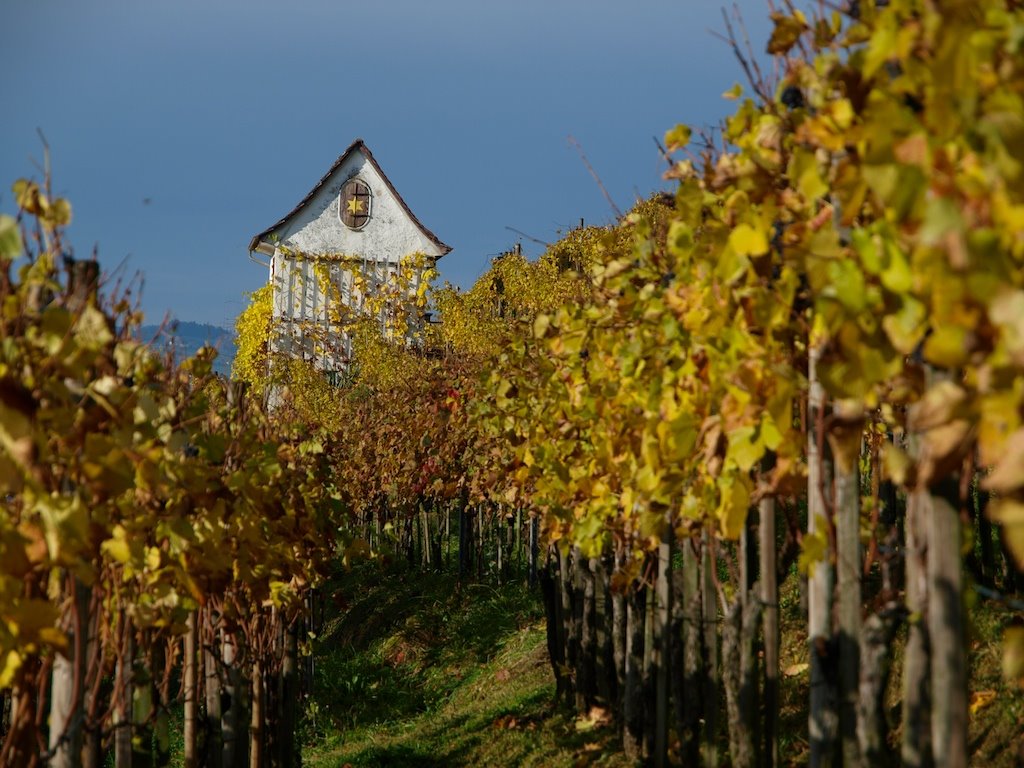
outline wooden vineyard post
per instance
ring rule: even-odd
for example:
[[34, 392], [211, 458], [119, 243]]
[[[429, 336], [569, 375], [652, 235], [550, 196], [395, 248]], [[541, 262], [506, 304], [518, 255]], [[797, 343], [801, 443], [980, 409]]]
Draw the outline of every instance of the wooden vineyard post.
[[698, 548], [699, 539], [692, 537], [682, 542], [683, 557], [682, 594], [680, 598], [683, 616], [682, 621], [683, 663], [679, 669], [673, 670], [673, 675], [681, 675], [682, 694], [680, 698], [682, 727], [681, 732], [683, 762], [688, 765], [698, 765], [700, 757], [700, 721], [702, 717], [702, 667], [703, 651], [702, 592], [700, 585], [700, 556]]
[[294, 619], [284, 627], [284, 647], [278, 684], [278, 700], [280, 708], [280, 717], [278, 721], [278, 729], [274, 741], [276, 753], [275, 765], [279, 768], [291, 768], [295, 763], [295, 730], [298, 719], [298, 633], [299, 619]]
[[170, 705], [167, 687], [170, 683], [171, 671], [167, 667], [173, 663], [173, 647], [169, 657], [167, 653], [168, 647], [166, 638], [161, 638], [153, 648], [153, 683], [151, 687], [155, 707], [153, 731], [153, 761], [156, 768], [165, 768], [170, 765], [171, 756], [170, 749]]
[[656, 768], [662, 768], [667, 765], [669, 725], [669, 661], [671, 657], [672, 568], [673, 534], [670, 517], [658, 548], [658, 556], [656, 590], [656, 608], [653, 638], [653, 659], [656, 691], [655, 696], [655, 731], [653, 761]]
[[223, 740], [221, 726], [222, 709], [221, 702], [221, 678], [219, 666], [217, 639], [217, 630], [212, 609], [205, 611], [205, 620], [203, 630], [203, 655], [205, 662], [205, 730], [206, 738], [204, 750], [207, 768], [223, 768]]
[[[763, 688], [764, 716], [763, 725], [763, 763], [766, 768], [776, 768], [779, 764], [778, 718], [779, 702], [780, 642], [778, 578], [776, 535], [776, 509], [774, 496], [766, 493], [759, 502], [760, 595], [763, 608], [762, 618], [764, 651]], [[770, 453], [765, 456], [761, 467], [762, 475], [767, 475], [774, 467], [774, 456]]]
[[116, 661], [115, 674], [116, 678], [115, 687], [118, 692], [114, 717], [114, 768], [132, 768], [132, 719], [133, 677], [132, 670], [134, 651], [134, 643], [131, 628], [126, 617], [122, 612], [121, 619], [121, 649]]
[[[833, 570], [826, 547], [825, 558], [813, 564], [808, 580], [808, 629], [810, 664], [810, 709], [809, 716], [810, 768], [826, 768], [833, 765], [837, 719], [834, 678], [830, 670], [833, 664], [831, 618], [834, 579]], [[808, 532], [810, 536], [828, 537], [828, 525], [824, 490], [831, 486], [830, 464], [823, 454], [823, 446], [820, 440], [824, 416], [824, 391], [816, 376], [816, 363], [821, 350], [813, 345], [809, 350], [808, 435], [807, 459], [808, 469]]]
[[[615, 689], [616, 693], [613, 709], [616, 713], [618, 722], [621, 727], [624, 721], [624, 702], [626, 685], [627, 653], [627, 614], [626, 597], [621, 589], [612, 590], [611, 599], [611, 637], [613, 662], [615, 673]], [[614, 554], [614, 570], [621, 569], [625, 557], [621, 543]]]
[[961, 546], [962, 536], [960, 515], [956, 504], [958, 485], [956, 475], [945, 475], [932, 489], [920, 491], [928, 495], [924, 502], [927, 509], [928, 541], [927, 575], [928, 579], [927, 617], [931, 656], [931, 688], [932, 692], [931, 735], [936, 768], [966, 768], [968, 761], [968, 679], [966, 621], [964, 606]]
[[624, 750], [627, 756], [634, 760], [643, 758], [643, 671], [646, 607], [646, 589], [640, 584], [635, 584], [626, 597], [625, 668], [625, 688], [623, 700], [623, 718], [624, 722], [623, 739]]
[[557, 572], [552, 574], [552, 568], [560, 569], [560, 561], [548, 549], [548, 563], [539, 574], [540, 583], [545, 610], [547, 631], [546, 635], [549, 657], [556, 683], [556, 701], [563, 701], [569, 704], [569, 681], [566, 672], [566, 640], [564, 628], [560, 586], [561, 576]]
[[597, 621], [596, 641], [596, 673], [597, 695], [604, 706], [615, 711], [615, 692], [616, 676], [612, 634], [613, 630], [613, 612], [606, 557], [591, 559], [590, 565], [595, 583], [595, 609]]
[[89, 623], [89, 590], [76, 578], [66, 573], [64, 581], [71, 594], [65, 596], [71, 609], [68, 617], [70, 640], [67, 652], [56, 654], [52, 671], [49, 746], [53, 753], [50, 763], [51, 768], [72, 768], [78, 764], [82, 748], [82, 712], [84, 697], [87, 657], [87, 635]]
[[[154, 708], [152, 679], [140, 680], [133, 679], [131, 690], [131, 768], [148, 768], [153, 765], [153, 753], [152, 749], [153, 737], [152, 720]], [[148, 647], [151, 636], [150, 630], [142, 630], [142, 648]], [[133, 677], [140, 665], [140, 659], [133, 657]], [[150, 674], [156, 674], [155, 664], [153, 669]]]
[[[246, 649], [240, 642], [240, 627], [232, 636], [225, 632], [222, 639], [222, 656], [225, 673], [224, 698], [228, 705], [221, 715], [223, 746], [223, 768], [244, 768], [248, 766], [249, 687], [243, 668], [243, 662], [246, 657]], [[311, 595], [307, 602], [310, 611], [311, 621], [315, 621], [315, 604]]]
[[468, 509], [468, 505], [464, 500], [459, 516], [459, 579], [468, 579], [471, 575], [474, 561], [473, 552], [475, 547], [474, 540], [474, 514]]
[[[642, 732], [643, 738], [642, 755], [648, 762], [652, 758], [655, 742], [655, 678], [654, 674], [655, 632], [655, 615], [657, 608], [653, 582], [649, 586], [645, 584], [647, 595], [644, 617], [643, 642], [643, 652], [641, 682], [642, 701], [641, 708]], [[653, 569], [656, 574], [657, 566], [657, 555], [650, 560], [645, 572], [649, 573]]]
[[921, 494], [913, 493], [908, 497], [905, 530], [906, 607], [911, 617], [908, 628], [907, 642], [904, 654], [903, 683], [903, 727], [901, 753], [902, 764], [908, 768], [925, 768], [932, 765], [931, 733], [929, 719], [931, 696], [929, 670], [929, 650], [928, 629], [923, 617], [926, 609], [928, 588], [926, 563], [927, 549], [927, 532]]
[[702, 765], [706, 768], [717, 768], [718, 760], [717, 733], [718, 729], [718, 713], [720, 690], [720, 676], [718, 652], [718, 640], [716, 580], [715, 568], [717, 564], [712, 548], [713, 544], [713, 532], [706, 527], [703, 533], [701, 557], [701, 576], [700, 580], [702, 615], [704, 665], [704, 686], [703, 697], [704, 725], [702, 733]]
[[538, 543], [538, 531], [539, 525], [537, 516], [531, 516], [529, 523], [529, 575], [528, 580], [530, 589], [535, 587], [537, 579], [539, 546]]
[[184, 768], [198, 768], [198, 737], [197, 664], [198, 638], [197, 611], [193, 611], [188, 615], [182, 664], [183, 668], [183, 712], [184, 716], [183, 747]]
[[857, 706], [859, 698], [860, 664], [860, 646], [862, 630], [861, 607], [861, 582], [862, 562], [860, 540], [860, 490], [858, 464], [864, 422], [860, 410], [837, 402], [834, 412], [833, 426], [830, 432], [835, 477], [837, 592], [839, 714], [839, 740], [843, 768], [855, 768], [862, 765], [857, 729]]
[[596, 678], [598, 666], [596, 583], [594, 571], [594, 561], [579, 559], [575, 568], [583, 584], [581, 595], [581, 613], [579, 629], [580, 637], [579, 664], [577, 695], [578, 709], [584, 713], [594, 704], [597, 688]]
[[252, 684], [249, 759], [249, 768], [261, 768], [264, 764], [264, 715], [263, 706], [264, 702], [263, 671], [259, 659], [253, 659], [252, 666]]
[[500, 518], [498, 518], [497, 533], [495, 537], [496, 551], [496, 580], [497, 586], [501, 586], [503, 582], [503, 574], [504, 558], [507, 558], [507, 553], [503, 551], [503, 538], [501, 529]]
[[100, 669], [102, 665], [101, 652], [99, 595], [93, 591], [86, 614], [87, 620], [84, 626], [86, 630], [86, 650], [88, 674], [90, 684], [83, 697], [84, 714], [87, 719], [84, 727], [83, 742], [81, 756], [82, 768], [99, 768], [103, 765], [102, 744], [102, 725], [99, 721], [98, 710], [101, 704], [99, 684], [103, 677]]
[[565, 665], [571, 672], [566, 679], [568, 687], [566, 702], [572, 707], [575, 703], [575, 694], [578, 688], [579, 680], [572, 677], [577, 672], [578, 644], [576, 632], [575, 609], [573, 598], [573, 584], [574, 578], [573, 563], [569, 552], [558, 549], [559, 596], [561, 611], [560, 615], [562, 643], [565, 655]]

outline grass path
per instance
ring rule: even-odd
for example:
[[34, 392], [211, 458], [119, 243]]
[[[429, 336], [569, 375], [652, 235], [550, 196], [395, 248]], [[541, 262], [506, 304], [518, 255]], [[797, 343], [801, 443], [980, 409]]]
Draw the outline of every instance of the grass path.
[[619, 753], [611, 729], [602, 725], [600, 718], [574, 718], [551, 707], [555, 687], [546, 651], [543, 621], [538, 596], [514, 584], [497, 589], [482, 585], [459, 586], [450, 575], [385, 571], [365, 565], [332, 586], [336, 617], [329, 621], [315, 648], [317, 693], [307, 707], [307, 723], [304, 735], [304, 764], [318, 768], [350, 766], [627, 766], [632, 764]]

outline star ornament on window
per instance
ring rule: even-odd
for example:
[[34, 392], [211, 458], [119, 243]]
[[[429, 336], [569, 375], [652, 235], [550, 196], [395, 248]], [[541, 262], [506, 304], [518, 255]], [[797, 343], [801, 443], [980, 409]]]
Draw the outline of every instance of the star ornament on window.
[[351, 197], [347, 202], [347, 209], [350, 214], [357, 214], [363, 212], [363, 201], [355, 197]]

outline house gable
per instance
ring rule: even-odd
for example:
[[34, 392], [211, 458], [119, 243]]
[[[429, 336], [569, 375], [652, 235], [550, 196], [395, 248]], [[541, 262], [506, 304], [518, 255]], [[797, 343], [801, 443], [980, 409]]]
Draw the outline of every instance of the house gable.
[[[362, 140], [356, 140], [338, 159], [321, 180], [294, 209], [275, 224], [252, 238], [248, 250], [273, 255], [277, 246], [283, 246], [292, 252], [310, 255], [342, 255], [367, 261], [396, 263], [404, 256], [419, 252], [436, 259], [452, 250], [420, 223], [383, 172]], [[342, 216], [342, 188], [351, 179], [359, 179], [370, 188], [370, 216], [363, 226], [354, 229], [344, 223]]]

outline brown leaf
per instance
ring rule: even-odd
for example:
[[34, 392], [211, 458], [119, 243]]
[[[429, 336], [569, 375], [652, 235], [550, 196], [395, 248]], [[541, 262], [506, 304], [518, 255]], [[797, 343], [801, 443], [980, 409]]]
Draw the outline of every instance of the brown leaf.
[[918, 402], [911, 406], [908, 412], [907, 423], [908, 430], [922, 432], [947, 423], [961, 414], [962, 407], [968, 400], [966, 392], [958, 385], [951, 381], [947, 380], [938, 382], [931, 387]]
[[846, 472], [852, 471], [856, 465], [860, 453], [864, 428], [864, 422], [863, 409], [859, 407], [848, 407], [842, 408], [837, 405], [836, 411], [829, 419], [826, 426], [828, 440], [837, 463], [842, 470]]
[[920, 458], [917, 470], [917, 487], [928, 486], [936, 479], [958, 468], [973, 444], [975, 430], [967, 420], [957, 420], [930, 430], [924, 435]]
[[928, 157], [928, 141], [924, 132], [918, 132], [893, 146], [894, 157], [901, 163], [909, 165], [926, 166]]
[[767, 47], [767, 53], [775, 55], [785, 55], [796, 44], [803, 32], [809, 28], [802, 13], [798, 11], [791, 15], [776, 12], [772, 14], [772, 21], [776, 23]]
[[991, 473], [982, 480], [982, 488], [1002, 494], [1011, 493], [1024, 485], [1024, 427], [1011, 434], [1005, 443], [1002, 454]]
[[809, 669], [809, 663], [804, 662], [791, 665], [787, 667], [783, 670], [783, 674], [788, 677], [794, 677], [804, 673]]

